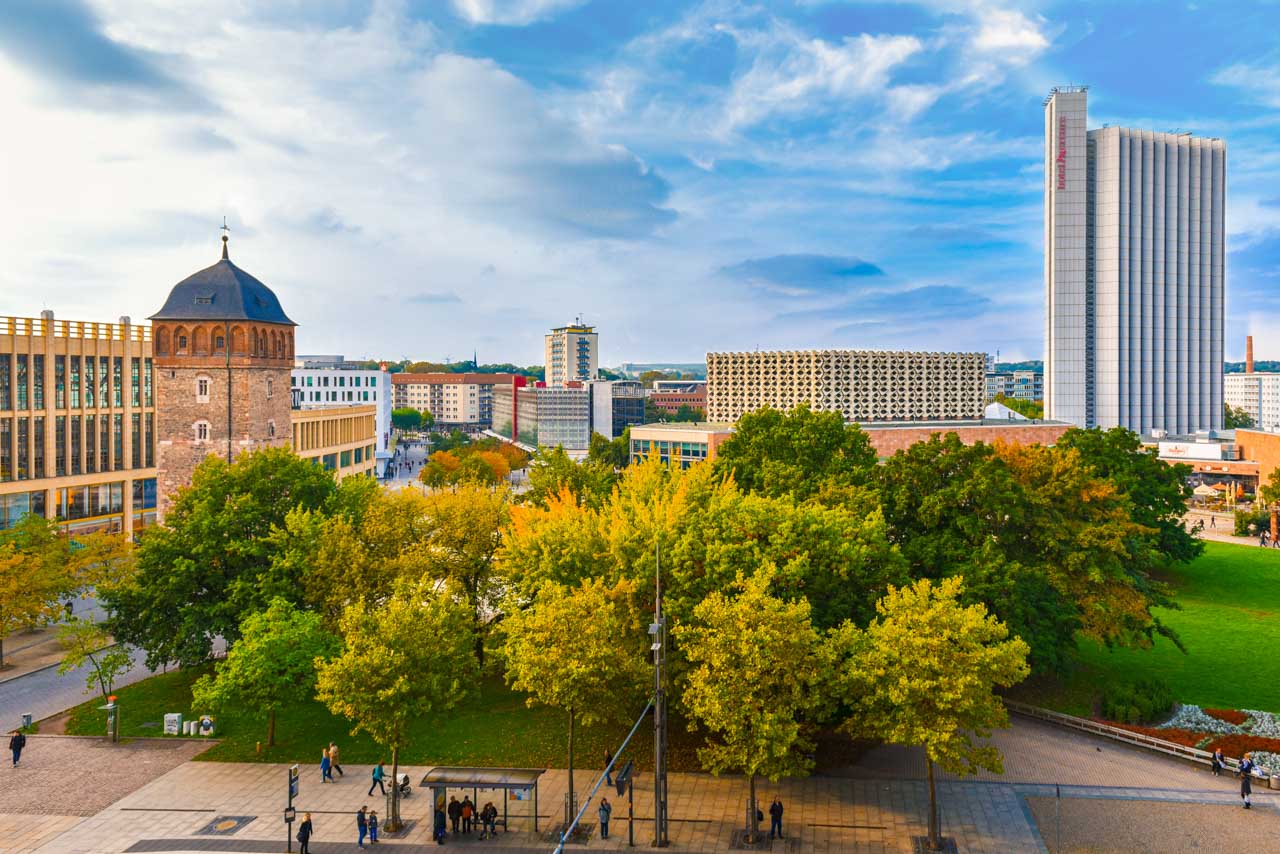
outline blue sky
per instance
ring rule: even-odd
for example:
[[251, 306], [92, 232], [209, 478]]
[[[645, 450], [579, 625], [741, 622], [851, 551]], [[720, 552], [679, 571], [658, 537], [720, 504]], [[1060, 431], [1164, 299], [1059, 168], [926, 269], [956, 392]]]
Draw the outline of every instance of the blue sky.
[[1261, 359], [1280, 357], [1280, 93], [1280, 5], [1264, 2], [898, 2], [602, 0], [276, 0], [7, 0], [0, 14], [0, 109], [6, 117], [6, 156], [0, 159], [0, 282], [5, 314], [32, 315], [47, 307], [70, 319], [142, 318], [159, 308], [173, 282], [216, 260], [222, 216], [232, 225], [232, 259], [273, 287], [300, 328], [299, 350], [373, 356], [541, 362], [542, 332], [579, 314], [600, 327], [603, 362], [699, 360], [707, 350], [830, 347], [996, 350], [1009, 358], [1039, 358], [1042, 345], [1042, 99], [1054, 84], [1089, 84], [1091, 125], [1111, 124], [1221, 136], [1229, 144], [1227, 357], [1238, 357], [1250, 331]]

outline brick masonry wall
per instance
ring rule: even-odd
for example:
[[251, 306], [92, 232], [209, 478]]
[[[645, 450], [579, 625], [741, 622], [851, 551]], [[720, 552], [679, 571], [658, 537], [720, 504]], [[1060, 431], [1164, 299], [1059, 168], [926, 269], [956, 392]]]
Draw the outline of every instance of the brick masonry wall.
[[[157, 480], [159, 513], [162, 518], [179, 490], [189, 484], [196, 466], [208, 455], [215, 454], [225, 457], [227, 453], [228, 373], [226, 368], [164, 365], [155, 367], [156, 429], [158, 439]], [[243, 452], [269, 446], [286, 446], [291, 439], [290, 402], [290, 367], [274, 366], [231, 367], [231, 452], [233, 457]], [[209, 441], [197, 441], [195, 424], [200, 421], [209, 422]], [[198, 379], [209, 378], [209, 393], [207, 403], [197, 398]], [[274, 422], [276, 436], [270, 437], [269, 422]], [[271, 394], [268, 398], [268, 378], [271, 382]]]
[[892, 456], [898, 451], [906, 449], [917, 442], [928, 440], [932, 434], [956, 433], [964, 444], [971, 445], [980, 442], [989, 444], [998, 439], [1017, 444], [1032, 444], [1051, 445], [1071, 427], [1065, 424], [1030, 424], [1025, 426], [988, 425], [968, 427], [911, 427], [873, 428], [866, 431], [880, 458]]

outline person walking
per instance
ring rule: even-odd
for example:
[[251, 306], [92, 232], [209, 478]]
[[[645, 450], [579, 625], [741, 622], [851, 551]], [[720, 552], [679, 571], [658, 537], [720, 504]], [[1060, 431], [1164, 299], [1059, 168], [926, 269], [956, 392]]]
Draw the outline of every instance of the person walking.
[[367, 795], [371, 796], [375, 787], [379, 788], [382, 794], [386, 795], [384, 780], [386, 776], [383, 763], [379, 762], [371, 772], [372, 782]]
[[1243, 805], [1246, 810], [1251, 808], [1251, 779], [1254, 766], [1252, 759], [1252, 753], [1246, 752], [1241, 760], [1238, 773], [1241, 779], [1241, 796], [1243, 801]]
[[451, 832], [456, 836], [459, 832], [459, 824], [462, 813], [462, 805], [457, 801], [456, 796], [451, 796], [448, 806], [448, 816], [451, 827]]
[[613, 785], [613, 782], [611, 772], [611, 765], [613, 761], [613, 756], [610, 750], [606, 749], [605, 757], [606, 785]]
[[602, 797], [598, 810], [598, 815], [600, 822], [600, 839], [609, 839], [609, 823], [611, 816], [612, 808], [607, 798]]
[[309, 849], [309, 841], [313, 833], [313, 826], [310, 813], [304, 813], [304, 818], [299, 826], [296, 837], [300, 845], [299, 854], [310, 854]]
[[1214, 776], [1220, 776], [1225, 764], [1225, 757], [1221, 748], [1216, 748], [1211, 757], [1212, 772]]
[[444, 811], [438, 806], [434, 810], [433, 835], [437, 845], [443, 845], [446, 834], [446, 816]]
[[1212, 515], [1210, 517], [1210, 528], [1216, 528], [1216, 516]]
[[19, 730], [16, 729], [11, 732], [11, 736], [9, 742], [9, 746], [12, 756], [12, 767], [18, 767], [21, 755], [26, 743], [26, 736]]
[[371, 810], [368, 817], [368, 824], [369, 838], [371, 843], [378, 843], [378, 828], [379, 822], [376, 811]]
[[336, 771], [342, 777], [344, 773], [339, 763], [339, 747], [332, 741], [329, 747], [329, 752], [331, 767], [331, 772]]
[[356, 819], [358, 835], [358, 847], [364, 848], [364, 841], [368, 832], [367, 809], [367, 805], [360, 808], [356, 815]]
[[779, 798], [775, 796], [769, 810], [770, 818], [770, 839], [774, 838], [776, 832], [776, 838], [783, 839], [782, 819], [784, 811], [783, 805]]
[[496, 837], [496, 826], [497, 810], [492, 802], [487, 802], [480, 814], [484, 829], [481, 835], [481, 839], [488, 838], [492, 839]]
[[322, 784], [326, 782], [332, 782], [331, 761], [328, 748], [322, 750], [322, 758], [320, 762], [320, 768], [322, 775]]
[[464, 834], [470, 834], [474, 828], [473, 818], [475, 813], [475, 807], [469, 796], [465, 796], [461, 806], [462, 828]]

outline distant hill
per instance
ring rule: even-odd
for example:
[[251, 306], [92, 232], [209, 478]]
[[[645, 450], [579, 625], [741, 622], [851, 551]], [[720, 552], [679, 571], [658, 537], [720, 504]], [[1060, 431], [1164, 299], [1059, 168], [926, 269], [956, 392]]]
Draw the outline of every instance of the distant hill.
[[[1261, 360], [1256, 362], [1254, 368], [1256, 372], [1280, 372], [1280, 361], [1272, 360]], [[1244, 373], [1245, 364], [1242, 360], [1241, 362], [1224, 362], [1224, 372], [1229, 374], [1232, 373]]]

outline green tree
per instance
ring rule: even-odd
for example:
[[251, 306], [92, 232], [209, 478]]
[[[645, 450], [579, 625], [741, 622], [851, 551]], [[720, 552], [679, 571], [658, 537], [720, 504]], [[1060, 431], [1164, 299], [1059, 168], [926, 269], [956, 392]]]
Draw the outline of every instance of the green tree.
[[745, 414], [738, 421], [733, 435], [720, 445], [714, 465], [720, 477], [732, 475], [745, 491], [772, 496], [791, 495], [797, 500], [805, 500], [831, 490], [844, 495], [869, 483], [877, 461], [877, 455], [867, 434], [855, 425], [846, 425], [840, 412], [815, 412], [805, 404], [787, 413], [768, 408]]
[[508, 614], [503, 623], [507, 638], [503, 649], [507, 680], [514, 689], [527, 693], [529, 706], [540, 704], [563, 710], [567, 714], [568, 734], [567, 750], [569, 802], [574, 804], [574, 738], [576, 725], [626, 721], [641, 708], [650, 673], [641, 642], [649, 640], [636, 612], [628, 606], [636, 587], [624, 579], [610, 586], [597, 577], [571, 587], [553, 583], [543, 584], [533, 602]]
[[823, 688], [831, 674], [826, 648], [812, 624], [807, 600], [784, 602], [769, 593], [775, 570], [767, 565], [752, 576], [737, 579], [738, 594], [730, 598], [717, 590], [695, 607], [692, 622], [674, 627], [675, 635], [682, 643], [690, 665], [683, 699], [691, 722], [708, 728], [716, 739], [699, 750], [699, 760], [711, 773], [740, 772], [749, 776], [747, 827], [751, 841], [758, 839], [756, 775], [776, 781], [782, 776], [808, 773], [814, 763], [808, 753], [815, 746], [807, 730], [823, 704]]
[[[283, 447], [241, 454], [232, 465], [216, 455], [207, 457], [196, 469], [190, 486], [180, 491], [162, 526], [145, 529], [136, 550], [137, 570], [129, 582], [105, 590], [102, 597], [112, 615], [108, 625], [114, 638], [147, 651], [147, 664], [154, 669], [165, 663], [197, 664], [208, 657], [213, 639], [221, 635], [231, 645], [239, 636], [239, 624], [246, 615], [262, 610], [276, 594], [298, 602], [303, 588], [299, 576], [281, 577], [277, 569], [306, 570], [296, 564], [273, 561], [286, 545], [273, 532], [282, 527], [290, 510], [329, 510], [343, 502], [344, 493], [326, 470]], [[365, 486], [343, 487], [363, 496]]]
[[101, 534], [79, 535], [74, 539], [59, 532], [56, 522], [29, 512], [8, 529], [0, 530], [0, 665], [3, 665], [3, 641], [14, 632], [47, 624], [64, 612], [64, 601], [94, 586], [104, 586], [123, 581], [131, 564], [127, 543], [121, 535]]
[[431, 432], [428, 438], [432, 454], [439, 451], [453, 451], [464, 447], [470, 444], [472, 440], [465, 432], [455, 429], [447, 434], [438, 432]]
[[1186, 530], [1182, 521], [1194, 489], [1186, 483], [1192, 467], [1181, 463], [1171, 465], [1159, 459], [1157, 449], [1143, 447], [1137, 433], [1118, 427], [1108, 430], [1071, 428], [1059, 439], [1055, 446], [1079, 451], [1082, 462], [1100, 476], [1112, 482], [1133, 504], [1133, 521], [1153, 531], [1147, 538], [1148, 545], [1161, 557], [1159, 569], [1171, 562], [1187, 562], [1199, 556], [1204, 550], [1204, 542]]
[[267, 746], [275, 746], [276, 712], [290, 705], [304, 703], [313, 697], [316, 684], [316, 662], [326, 660], [338, 650], [338, 639], [322, 628], [320, 614], [300, 610], [282, 597], [270, 601], [265, 611], [245, 616], [239, 627], [239, 639], [231, 646], [225, 659], [215, 665], [215, 674], [202, 676], [192, 687], [193, 707], [223, 708], [232, 706], [268, 712]]
[[1008, 629], [980, 605], [962, 606], [958, 600], [963, 586], [960, 578], [950, 578], [936, 584], [925, 578], [908, 587], [891, 589], [877, 606], [879, 616], [864, 630], [851, 623], [843, 625], [832, 637], [842, 663], [837, 667], [835, 685], [850, 715], [841, 726], [854, 736], [925, 748], [930, 799], [928, 831], [929, 848], [939, 851], [941, 843], [934, 774], [935, 763], [952, 774], [969, 774], [983, 768], [1002, 774], [1002, 759], [996, 747], [974, 743], [974, 738], [988, 739], [993, 729], [1008, 727], [1008, 714], [993, 689], [1014, 685], [1027, 676], [1027, 645], [1018, 638], [1009, 638]]
[[1044, 419], [1043, 401], [1034, 401], [1008, 397], [1002, 393], [995, 396], [994, 401], [1002, 404], [1022, 415], [1031, 419]]
[[58, 627], [57, 634], [58, 640], [65, 652], [57, 671], [60, 676], [87, 664], [86, 679], [86, 691], [99, 690], [104, 701], [112, 694], [115, 679], [132, 667], [131, 657], [126, 647], [116, 644], [102, 625], [86, 619], [75, 618]]
[[[403, 584], [391, 598], [373, 608], [356, 603], [345, 610], [340, 625], [345, 648], [340, 655], [328, 661], [317, 660], [317, 698], [334, 714], [345, 716], [351, 724], [351, 734], [365, 733], [392, 753], [392, 780], [397, 779], [399, 750], [405, 744], [410, 723], [453, 709], [465, 696], [472, 663], [471, 617], [466, 606], [430, 581]], [[400, 828], [398, 786], [393, 786], [392, 812], [386, 817], [389, 831]]]
[[615, 470], [625, 468], [630, 462], [630, 427], [625, 427], [621, 436], [611, 440], [605, 438], [602, 434], [593, 432], [590, 440], [587, 459], [592, 462], [600, 463], [611, 467]]
[[411, 431], [419, 429], [423, 422], [423, 413], [413, 407], [401, 407], [391, 410], [392, 425], [396, 430]]
[[693, 407], [686, 404], [681, 404], [677, 409], [677, 411], [671, 419], [676, 422], [700, 422], [705, 420], [705, 414], [702, 409]]
[[672, 419], [672, 414], [660, 407], [646, 396], [643, 403], [644, 411], [644, 422], [647, 424], [664, 422]]
[[1239, 407], [1234, 407], [1229, 404], [1224, 404], [1224, 429], [1251, 428], [1255, 427], [1255, 421], [1253, 417], [1246, 409]]
[[541, 448], [528, 466], [528, 488], [521, 496], [521, 502], [545, 508], [550, 500], [566, 489], [581, 503], [591, 506], [600, 506], [608, 497], [619, 479], [613, 465], [602, 460], [589, 459], [579, 462], [569, 457], [562, 447], [551, 449]]

